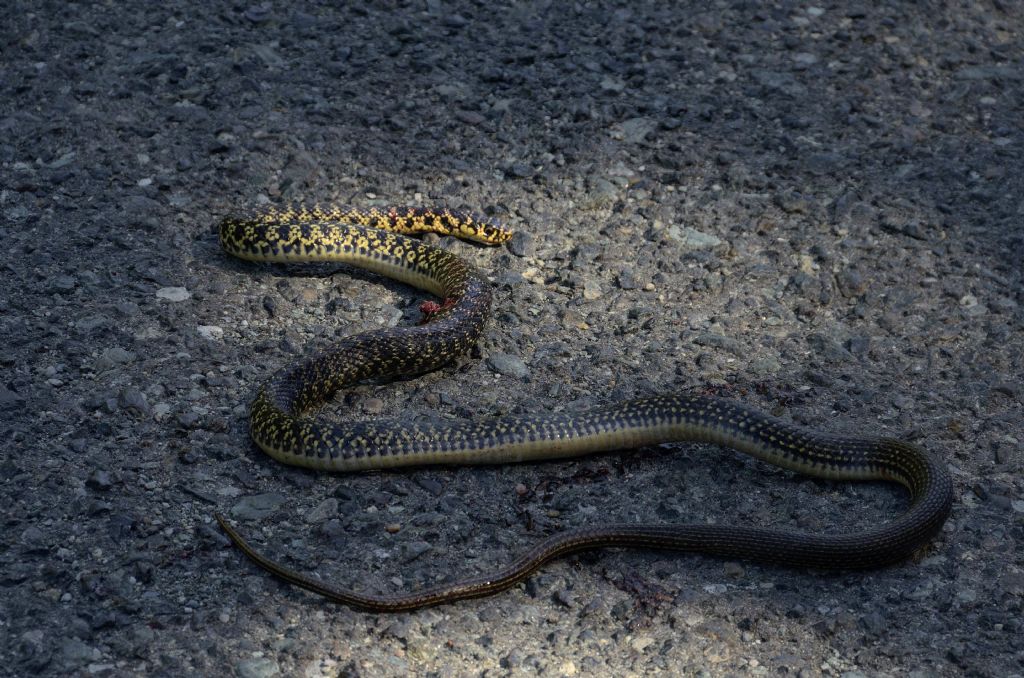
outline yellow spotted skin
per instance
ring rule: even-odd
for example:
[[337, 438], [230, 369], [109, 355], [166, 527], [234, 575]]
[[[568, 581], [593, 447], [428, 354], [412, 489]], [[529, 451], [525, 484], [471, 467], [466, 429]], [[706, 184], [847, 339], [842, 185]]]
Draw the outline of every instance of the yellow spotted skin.
[[255, 551], [219, 513], [216, 519], [237, 546], [256, 563], [285, 580], [338, 602], [373, 611], [399, 611], [490, 594], [509, 588], [552, 559], [578, 551], [608, 546], [674, 549], [797, 566], [848, 569], [876, 567], [904, 560], [939, 532], [952, 507], [952, 483], [946, 467], [915, 446], [888, 438], [836, 436], [802, 428], [729, 400], [683, 394], [658, 396], [614, 404], [591, 411], [433, 425], [399, 425], [371, 422], [322, 423], [304, 416], [343, 388], [367, 379], [417, 375], [437, 368], [471, 349], [488, 317], [491, 300], [490, 287], [474, 268], [457, 256], [400, 234], [433, 231], [494, 245], [506, 241], [512, 234], [487, 220], [448, 210], [390, 208], [365, 210], [314, 206], [274, 210], [224, 221], [219, 229], [223, 250], [242, 259], [277, 262], [339, 261], [372, 270], [432, 292], [446, 302], [427, 314], [424, 325], [377, 330], [347, 337], [328, 350], [282, 370], [259, 390], [250, 412], [252, 438], [267, 454], [284, 463], [331, 471], [351, 471], [431, 464], [493, 464], [563, 457], [677, 441], [703, 441], [729, 446], [770, 463], [816, 477], [847, 480], [889, 479], [907, 487], [912, 506], [895, 520], [865, 532], [816, 534], [733, 525], [603, 525], [560, 532], [531, 547], [521, 558], [492, 574], [408, 593], [380, 595], [336, 587], [287, 568]]

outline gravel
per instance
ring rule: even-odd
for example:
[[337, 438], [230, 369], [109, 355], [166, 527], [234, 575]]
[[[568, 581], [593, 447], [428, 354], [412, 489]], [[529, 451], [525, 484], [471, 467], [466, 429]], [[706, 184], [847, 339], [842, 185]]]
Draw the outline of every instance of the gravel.
[[[0, 269], [0, 430], [3, 434], [0, 673], [19, 675], [801, 675], [1024, 675], [1024, 424], [1022, 418], [1024, 207], [1024, 11], [1018, 3], [645, 3], [298, 3], [203, 4], [173, 0], [157, 5], [9, 5], [0, 33], [7, 47], [0, 86], [0, 232], [8, 255]], [[428, 237], [477, 264], [495, 284], [494, 318], [474, 354], [432, 375], [351, 389], [322, 415], [404, 423], [570, 410], [665, 391], [713, 393], [743, 400], [784, 418], [834, 431], [879, 433], [913, 440], [946, 460], [957, 486], [953, 515], [933, 545], [910, 562], [872, 573], [820, 573], [666, 553], [615, 550], [565, 558], [497, 597], [394, 616], [354, 612], [278, 583], [230, 549], [211, 514], [224, 511], [259, 548], [323, 580], [378, 591], [410, 590], [459, 576], [487, 574], [558, 529], [611, 521], [756, 523], [815, 531], [866, 529], [906, 508], [902, 492], [884, 484], [851, 485], [804, 479], [714, 447], [688, 444], [548, 463], [331, 476], [283, 467], [247, 440], [247, 406], [262, 379], [303, 354], [353, 332], [416, 321], [423, 292], [341, 267], [255, 265], [225, 257], [215, 238], [218, 219], [249, 207], [302, 201], [445, 206], [491, 215], [519, 233], [502, 249]]]

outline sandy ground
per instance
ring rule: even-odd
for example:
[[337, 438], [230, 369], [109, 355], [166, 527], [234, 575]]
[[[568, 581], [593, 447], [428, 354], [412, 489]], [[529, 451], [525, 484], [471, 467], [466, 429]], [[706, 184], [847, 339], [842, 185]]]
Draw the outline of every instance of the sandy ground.
[[[0, 239], [4, 243], [0, 401], [4, 447], [0, 491], [0, 672], [11, 675], [468, 676], [541, 675], [1023, 675], [1024, 509], [1022, 397], [1024, 11], [1007, 1], [907, 3], [552, 3], [381, 2], [334, 10], [325, 4], [15, 2], [0, 27]], [[609, 521], [757, 523], [819, 532], [864, 529], [905, 509], [905, 495], [893, 486], [837, 484], [797, 477], [714, 447], [688, 444], [546, 464], [332, 476], [283, 468], [253, 447], [246, 434], [246, 407], [262, 379], [299, 356], [355, 331], [416, 321], [421, 292], [337, 266], [281, 267], [232, 261], [218, 250], [217, 221], [241, 208], [295, 200], [371, 205], [444, 205], [487, 213], [520, 234], [497, 251], [441, 238], [440, 244], [475, 262], [495, 284], [495, 313], [477, 353], [425, 378], [353, 389], [324, 415], [410, 422], [580, 408], [633, 396], [673, 391], [719, 393], [823, 430], [891, 434], [920, 443], [947, 462], [958, 489], [953, 514], [933, 546], [911, 562], [874, 572], [827, 574], [667, 553], [606, 551], [563, 560], [500, 596], [395, 616], [359, 613], [279, 583], [241, 558], [210, 520], [222, 510], [256, 543], [294, 568], [375, 591], [409, 590], [449, 577], [488, 571], [554, 530]]]

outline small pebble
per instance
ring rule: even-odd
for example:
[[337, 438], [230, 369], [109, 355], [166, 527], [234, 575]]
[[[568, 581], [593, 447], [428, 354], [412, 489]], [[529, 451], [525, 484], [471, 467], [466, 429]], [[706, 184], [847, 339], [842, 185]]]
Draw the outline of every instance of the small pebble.
[[156, 290], [156, 296], [157, 298], [173, 302], [181, 302], [190, 298], [191, 294], [185, 287], [164, 287]]
[[492, 353], [487, 358], [488, 365], [496, 372], [503, 375], [520, 379], [525, 381], [530, 375], [530, 371], [526, 364], [518, 357], [503, 353]]
[[272, 678], [280, 674], [280, 669], [276, 662], [267, 658], [256, 658], [240, 661], [235, 666], [236, 671], [239, 678]]
[[305, 519], [307, 523], [320, 523], [337, 516], [339, 507], [339, 502], [337, 498], [331, 497], [320, 502], [313, 510], [306, 514]]
[[0, 383], [0, 410], [12, 410], [18, 408], [23, 404], [25, 399], [19, 394]]
[[96, 361], [94, 366], [97, 371], [105, 371], [118, 365], [122, 365], [130, 363], [135, 360], [135, 354], [124, 349], [118, 346], [115, 346], [104, 350]]
[[282, 494], [274, 492], [247, 496], [240, 499], [230, 510], [232, 517], [242, 520], [261, 520], [271, 515], [289, 501], [288, 497]]
[[845, 297], [857, 297], [864, 293], [868, 288], [868, 282], [858, 271], [848, 268], [840, 272], [837, 279], [840, 291]]
[[58, 292], [68, 292], [74, 289], [78, 283], [74, 277], [67, 275], [60, 275], [52, 280], [52, 288]]
[[535, 255], [535, 240], [532, 234], [521, 231], [516, 231], [508, 244], [509, 251], [516, 256], [521, 257], [530, 257]]
[[148, 415], [150, 412], [150, 408], [146, 399], [143, 393], [134, 387], [127, 387], [122, 389], [118, 396], [117, 405], [121, 408], [132, 412], [138, 415]]
[[223, 327], [212, 325], [199, 325], [197, 328], [199, 335], [208, 340], [218, 340], [223, 338], [224, 332]]
[[164, 402], [157, 403], [152, 407], [154, 419], [159, 422], [165, 421], [171, 412], [173, 407], [168, 403]]
[[101, 469], [97, 469], [90, 475], [86, 482], [87, 486], [93, 489], [103, 491], [109, 490], [114, 485], [110, 474], [108, 471]]
[[638, 636], [631, 639], [630, 645], [635, 652], [642, 653], [657, 642], [655, 639], [649, 636]]
[[745, 568], [739, 563], [730, 561], [723, 564], [723, 571], [726, 576], [735, 579], [741, 579], [745, 574]]
[[414, 560], [428, 551], [432, 548], [428, 542], [422, 541], [414, 541], [404, 544], [402, 547], [403, 561], [408, 562]]
[[715, 248], [722, 244], [723, 241], [715, 235], [702, 232], [690, 227], [681, 227], [677, 225], [670, 225], [666, 231], [667, 235], [677, 242], [686, 250], [707, 250]]

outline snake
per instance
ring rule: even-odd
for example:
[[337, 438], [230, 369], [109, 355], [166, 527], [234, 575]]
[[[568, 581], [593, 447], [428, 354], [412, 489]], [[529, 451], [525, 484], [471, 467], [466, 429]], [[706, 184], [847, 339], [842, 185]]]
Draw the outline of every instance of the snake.
[[362, 382], [415, 376], [438, 369], [469, 351], [479, 338], [490, 313], [492, 294], [488, 280], [463, 257], [410, 236], [430, 232], [498, 246], [513, 237], [511, 231], [489, 218], [442, 208], [357, 208], [313, 205], [274, 207], [222, 220], [218, 231], [221, 248], [232, 256], [256, 262], [341, 262], [423, 289], [442, 300], [424, 304], [421, 324], [377, 329], [341, 338], [331, 346], [280, 369], [259, 388], [248, 414], [251, 439], [269, 456], [286, 464], [326, 471], [346, 472], [441, 464], [498, 464], [559, 458], [684, 441], [710, 443], [732, 448], [768, 463], [817, 478], [848, 481], [884, 480], [906, 487], [910, 507], [893, 519], [859, 532], [829, 531], [819, 534], [741, 524], [602, 524], [568, 529], [543, 538], [510, 563], [493, 571], [407, 592], [381, 594], [337, 586], [280, 564], [252, 547], [220, 512], [214, 517], [235, 546], [254, 563], [283, 580], [338, 603], [373, 612], [397, 612], [498, 593], [523, 581], [550, 560], [586, 550], [611, 547], [676, 550], [785, 566], [826, 570], [851, 570], [881, 567], [909, 559], [936, 536], [951, 512], [953, 485], [946, 465], [915, 444], [888, 437], [838, 435], [804, 428], [738, 402], [713, 396], [678, 393], [629, 400], [574, 413], [560, 412], [433, 423], [394, 423], [378, 421], [321, 422], [310, 414], [342, 389]]

